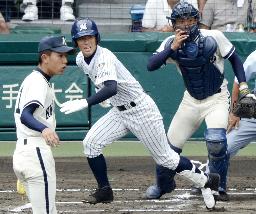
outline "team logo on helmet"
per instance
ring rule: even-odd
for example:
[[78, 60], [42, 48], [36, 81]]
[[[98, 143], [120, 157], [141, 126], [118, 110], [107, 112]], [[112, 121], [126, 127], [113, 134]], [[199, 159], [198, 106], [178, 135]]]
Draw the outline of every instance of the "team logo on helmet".
[[87, 25], [88, 24], [84, 23], [80, 25], [80, 31], [87, 30], [88, 28], [87, 29]]

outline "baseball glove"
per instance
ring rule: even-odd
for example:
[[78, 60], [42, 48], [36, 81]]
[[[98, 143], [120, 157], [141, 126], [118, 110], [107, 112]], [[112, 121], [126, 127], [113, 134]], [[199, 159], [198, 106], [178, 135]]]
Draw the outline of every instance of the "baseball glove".
[[238, 117], [243, 118], [256, 118], [256, 100], [249, 96], [245, 96], [245, 97], [240, 98], [237, 103], [234, 107], [233, 110], [233, 114]]

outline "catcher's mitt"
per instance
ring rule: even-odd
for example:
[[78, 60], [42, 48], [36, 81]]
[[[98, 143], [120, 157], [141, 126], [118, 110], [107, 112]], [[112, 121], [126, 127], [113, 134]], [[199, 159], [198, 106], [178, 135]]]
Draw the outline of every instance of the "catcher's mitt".
[[243, 97], [239, 99], [237, 103], [234, 107], [233, 110], [233, 114], [238, 117], [243, 118], [256, 118], [256, 100], [251, 97]]

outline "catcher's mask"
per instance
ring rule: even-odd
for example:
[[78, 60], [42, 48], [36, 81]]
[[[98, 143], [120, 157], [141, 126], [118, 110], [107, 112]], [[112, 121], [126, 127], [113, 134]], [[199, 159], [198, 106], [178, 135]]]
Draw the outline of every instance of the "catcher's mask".
[[80, 18], [76, 19], [72, 26], [71, 31], [71, 35], [73, 43], [77, 46], [77, 44], [76, 40], [81, 37], [89, 35], [95, 36], [96, 37], [97, 45], [100, 41], [100, 34], [99, 34], [97, 26], [95, 22], [89, 18]]
[[[168, 22], [170, 19], [175, 30], [176, 29], [180, 29], [186, 31], [189, 36], [187, 40], [188, 41], [192, 41], [196, 39], [198, 37], [199, 33], [199, 22], [200, 18], [199, 11], [195, 8], [194, 8], [192, 4], [190, 4], [187, 2], [182, 1], [182, 2], [176, 4], [173, 9], [171, 15], [172, 16], [167, 16]], [[195, 24], [190, 25], [176, 26], [176, 23], [177, 19], [188, 19], [191, 18], [195, 18], [196, 22]]]

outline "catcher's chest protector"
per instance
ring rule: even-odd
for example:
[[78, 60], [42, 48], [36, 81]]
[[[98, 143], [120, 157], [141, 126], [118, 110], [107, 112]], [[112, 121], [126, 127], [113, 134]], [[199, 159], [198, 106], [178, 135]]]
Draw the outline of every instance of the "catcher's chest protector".
[[182, 48], [177, 50], [177, 57], [176, 59], [179, 65], [183, 78], [186, 87], [191, 96], [196, 99], [201, 100], [206, 98], [218, 92], [223, 81], [224, 76], [214, 64], [216, 59], [214, 55], [217, 49], [217, 44], [213, 37], [210, 36], [204, 37], [201, 34], [196, 48], [198, 48], [197, 52], [197, 56], [193, 57], [189, 57], [185, 50]]

